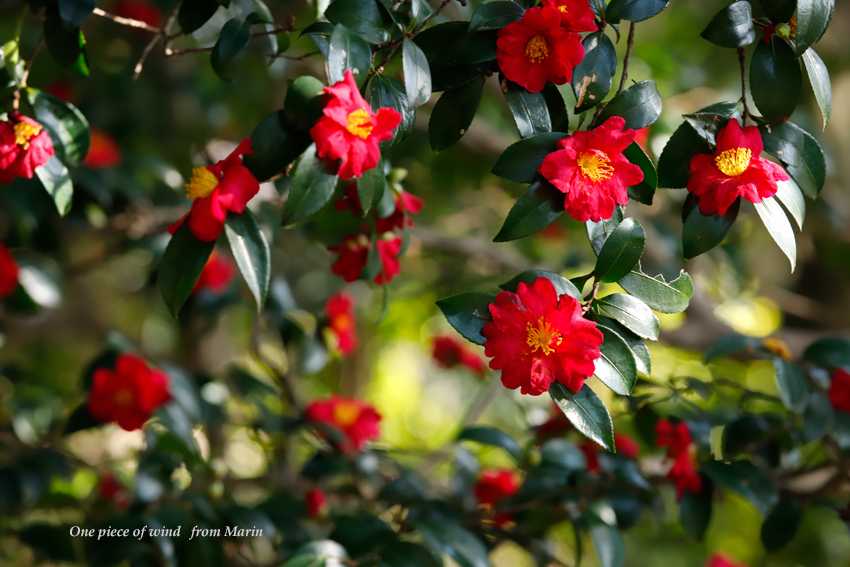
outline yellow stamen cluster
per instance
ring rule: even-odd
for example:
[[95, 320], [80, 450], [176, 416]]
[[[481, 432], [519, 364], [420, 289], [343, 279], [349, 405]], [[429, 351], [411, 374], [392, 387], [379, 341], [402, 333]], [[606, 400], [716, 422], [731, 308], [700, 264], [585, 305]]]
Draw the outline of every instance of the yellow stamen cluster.
[[531, 349], [531, 353], [540, 350], [545, 356], [551, 354], [563, 341], [562, 335], [556, 330], [552, 326], [544, 317], [540, 317], [535, 324], [528, 322], [526, 328], [527, 335], [526, 342]]
[[562, 13], [566, 14], [568, 10], [566, 5], [560, 5], [559, 7], [558, 5], [558, 10]]
[[532, 63], [539, 63], [546, 59], [549, 55], [549, 47], [545, 38], [539, 35], [535, 35], [527, 42], [525, 49], [525, 54], [528, 60]]
[[368, 138], [371, 135], [373, 128], [372, 120], [368, 112], [365, 109], [359, 108], [351, 112], [347, 117], [347, 124], [346, 128], [348, 132], [364, 140]]
[[27, 150], [31, 139], [38, 135], [42, 131], [42, 127], [40, 125], [27, 122], [19, 122], [14, 127], [15, 140], [16, 144]]
[[715, 162], [718, 169], [724, 174], [731, 177], [735, 177], [744, 173], [749, 167], [752, 156], [752, 151], [748, 148], [742, 147], [726, 150], [715, 156]]
[[577, 163], [582, 174], [586, 178], [595, 183], [608, 180], [612, 177], [615, 171], [610, 159], [606, 153], [598, 150], [583, 152], [577, 157]]
[[334, 421], [339, 425], [343, 427], [349, 426], [355, 423], [360, 414], [360, 409], [358, 405], [352, 402], [342, 401], [334, 405], [333, 413]]
[[766, 350], [776, 355], [785, 360], [791, 360], [792, 356], [790, 349], [786, 343], [780, 339], [773, 337], [764, 338], [761, 346]]
[[197, 199], [206, 197], [211, 194], [218, 184], [218, 179], [207, 167], [193, 167], [191, 178], [185, 187], [186, 195], [191, 199]]

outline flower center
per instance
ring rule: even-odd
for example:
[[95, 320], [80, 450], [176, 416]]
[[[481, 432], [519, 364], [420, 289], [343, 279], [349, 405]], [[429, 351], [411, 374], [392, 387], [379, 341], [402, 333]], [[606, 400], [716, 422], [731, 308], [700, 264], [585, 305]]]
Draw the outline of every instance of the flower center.
[[30, 140], [41, 132], [42, 128], [40, 125], [27, 122], [19, 122], [14, 127], [15, 140], [16, 144], [26, 149], [28, 148]]
[[549, 355], [562, 343], [563, 339], [562, 335], [556, 330], [552, 326], [544, 317], [540, 317], [535, 324], [528, 322], [526, 328], [527, 333], [526, 344], [530, 347], [532, 352], [539, 350], [545, 355]]
[[359, 406], [355, 403], [342, 401], [336, 404], [333, 410], [333, 417], [336, 424], [344, 428], [354, 424], [359, 416], [360, 410]]
[[197, 199], [206, 197], [211, 194], [218, 184], [219, 180], [207, 167], [196, 167], [193, 168], [191, 177], [185, 188], [187, 196], [191, 199]]
[[605, 181], [611, 178], [614, 173], [614, 168], [607, 154], [598, 150], [591, 150], [579, 154], [577, 161], [580, 170], [583, 176], [593, 182]]
[[114, 397], [114, 403], [119, 406], [123, 406], [125, 407], [131, 405], [133, 400], [133, 396], [132, 392], [128, 389], [122, 389], [117, 391]]
[[333, 325], [338, 332], [350, 330], [353, 322], [351, 317], [347, 314], [342, 314], [337, 316], [333, 320]]
[[528, 60], [532, 63], [539, 63], [546, 59], [549, 55], [549, 48], [546, 39], [540, 35], [534, 35], [528, 42], [525, 48], [525, 54]]
[[346, 128], [349, 133], [364, 140], [368, 138], [372, 132], [373, 128], [371, 116], [369, 114], [365, 109], [359, 108], [351, 112], [347, 117], [347, 124]]
[[568, 10], [567, 6], [565, 5], [560, 5], [559, 7], [558, 5], [558, 10], [562, 13], [566, 14]]
[[748, 148], [742, 147], [726, 150], [715, 156], [715, 162], [718, 169], [724, 174], [731, 177], [735, 177], [744, 173], [749, 167], [752, 156], [752, 151]]

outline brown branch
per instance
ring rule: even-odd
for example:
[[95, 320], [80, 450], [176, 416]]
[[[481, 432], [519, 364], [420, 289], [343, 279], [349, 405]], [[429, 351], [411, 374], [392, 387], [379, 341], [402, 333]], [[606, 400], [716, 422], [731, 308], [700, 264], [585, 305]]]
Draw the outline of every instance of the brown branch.
[[182, 2], [178, 1], [167, 19], [165, 24], [161, 30], [154, 36], [144, 49], [134, 68], [133, 79], [137, 80], [141, 73], [148, 57], [158, 43], [163, 42], [166, 49], [169, 39], [168, 31], [172, 26], [177, 17]]
[[[171, 49], [170, 47], [166, 47], [164, 52], [166, 57], [171, 57], [194, 53], [211, 51], [216, 46], [204, 46], [200, 47], [195, 47], [180, 49]], [[278, 27], [270, 30], [255, 32], [250, 35], [250, 39], [291, 31], [291, 26], [286, 26], [282, 27]]]
[[161, 33], [161, 29], [150, 25], [143, 21], [116, 15], [108, 12], [100, 8], [95, 7], [92, 13], [97, 16], [106, 19], [123, 26], [146, 31], [157, 34]]
[[628, 76], [630, 58], [634, 43], [635, 28], [636, 24], [634, 22], [630, 22], [628, 31], [626, 51], [624, 55], [623, 64], [623, 68], [618, 88], [614, 96], [616, 96], [624, 89]]

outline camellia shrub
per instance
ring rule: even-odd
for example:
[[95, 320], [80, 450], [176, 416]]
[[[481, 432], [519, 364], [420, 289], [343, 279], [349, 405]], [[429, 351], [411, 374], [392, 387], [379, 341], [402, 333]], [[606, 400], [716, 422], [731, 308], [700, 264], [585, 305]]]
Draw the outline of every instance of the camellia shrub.
[[[846, 290], [847, 248], [828, 248], [827, 155], [818, 139], [832, 112], [831, 76], [816, 49], [836, 10], [834, 0], [747, 0], [688, 3], [675, 0], [345, 0], [267, 2], [260, 0], [33, 0], [0, 2], [0, 243], [0, 564], [365, 566], [508, 565], [821, 565], [846, 563], [850, 550], [832, 541], [847, 509], [850, 438], [850, 341], [824, 322], [847, 305], [830, 297]], [[803, 336], [761, 331], [756, 314], [742, 307], [763, 270], [769, 282], [802, 272], [803, 283], [836, 278], [832, 291], [803, 297], [792, 288], [789, 321], [820, 301], [824, 307]], [[803, 228], [808, 206], [817, 218], [817, 245]], [[687, 62], [690, 51], [703, 54], [704, 72]], [[776, 251], [789, 263], [773, 266]]]

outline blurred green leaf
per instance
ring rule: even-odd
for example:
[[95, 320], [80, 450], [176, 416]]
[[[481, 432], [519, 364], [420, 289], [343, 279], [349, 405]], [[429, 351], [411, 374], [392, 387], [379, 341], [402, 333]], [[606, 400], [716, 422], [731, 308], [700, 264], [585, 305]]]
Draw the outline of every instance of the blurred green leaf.
[[66, 216], [71, 208], [73, 193], [73, 187], [69, 172], [62, 162], [54, 154], [46, 163], [36, 169], [35, 173], [45, 190], [50, 196], [53, 201], [60, 216]]
[[625, 562], [625, 546], [620, 532], [614, 527], [602, 523], [598, 523], [590, 527], [589, 532], [600, 563], [601, 567], [622, 567]]
[[225, 23], [211, 52], [211, 64], [216, 73], [223, 79], [232, 80], [232, 67], [234, 62], [242, 53], [250, 41], [250, 23], [240, 18], [232, 18]]
[[271, 261], [269, 245], [265, 237], [251, 211], [246, 209], [241, 215], [229, 215], [225, 225], [225, 233], [233, 256], [246, 283], [255, 299], [258, 311], [262, 311], [269, 290], [271, 271]]
[[183, 0], [180, 5], [177, 17], [177, 20], [183, 32], [189, 34], [195, 31], [205, 24], [213, 15], [219, 7], [218, 2], [207, 0]]
[[457, 436], [457, 441], [471, 441], [482, 444], [501, 448], [517, 461], [521, 460], [522, 454], [522, 450], [518, 443], [509, 435], [501, 430], [494, 427], [486, 426], [467, 426]]
[[761, 541], [767, 551], [775, 551], [787, 545], [794, 537], [797, 532], [802, 520], [803, 511], [797, 501], [789, 497], [782, 497], [766, 517], [761, 528]]
[[428, 130], [431, 147], [435, 150], [443, 150], [455, 144], [465, 133], [471, 124], [480, 103], [484, 82], [484, 78], [473, 78], [460, 87], [444, 92], [435, 105], [430, 118]]

